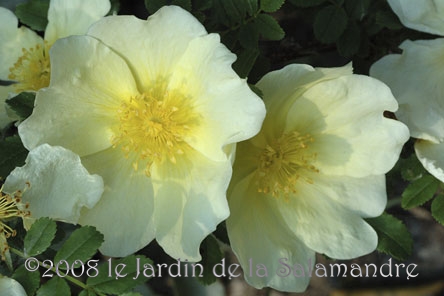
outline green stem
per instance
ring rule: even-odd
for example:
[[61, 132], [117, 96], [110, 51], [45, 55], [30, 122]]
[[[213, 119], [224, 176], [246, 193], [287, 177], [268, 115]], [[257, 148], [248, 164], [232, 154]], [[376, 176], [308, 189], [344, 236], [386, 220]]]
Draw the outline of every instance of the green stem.
[[[89, 289], [88, 288], [88, 286], [82, 282], [75, 278], [68, 275], [67, 274], [64, 278], [74, 284], [80, 287], [85, 290]], [[24, 253], [14, 248], [9, 248], [9, 250], [24, 259], [28, 258]], [[94, 290], [95, 293], [100, 296], [105, 296], [107, 295]], [[39, 264], [39, 266], [43, 266], [44, 265], [43, 262], [40, 261], [36, 259]], [[57, 273], [55, 268], [53, 267], [52, 267], [49, 269], [55, 273]]]

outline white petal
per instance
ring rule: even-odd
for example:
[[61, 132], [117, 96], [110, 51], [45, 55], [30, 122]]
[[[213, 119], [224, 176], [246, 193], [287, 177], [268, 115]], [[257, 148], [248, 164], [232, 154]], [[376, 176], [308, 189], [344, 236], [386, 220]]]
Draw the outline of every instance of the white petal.
[[154, 219], [156, 226], [156, 239], [166, 252], [174, 258], [187, 259], [192, 262], [202, 260], [199, 251], [200, 244], [205, 237], [216, 229], [217, 225], [228, 217], [229, 213], [226, 197], [226, 192], [231, 175], [231, 163], [228, 159], [224, 162], [217, 162], [207, 159], [195, 151], [192, 156], [186, 155], [187, 159], [178, 159], [176, 164], [153, 165], [152, 177], [155, 195], [154, 206], [155, 206]]
[[[402, 146], [409, 138], [409, 132], [406, 126], [399, 122], [382, 116], [385, 110], [396, 111], [397, 104], [389, 88], [378, 80], [366, 76], [354, 75], [349, 75], [316, 84], [307, 90], [302, 97], [316, 106], [318, 112], [312, 112], [313, 120], [321, 120], [322, 124], [313, 124], [319, 127], [319, 131], [307, 130], [314, 137], [314, 142], [310, 144], [310, 151], [317, 152], [317, 159], [313, 164], [323, 173], [333, 175], [346, 175], [360, 178], [366, 176], [384, 174], [392, 168], [398, 159]], [[297, 100], [288, 113], [286, 131], [296, 130], [302, 133], [306, 132], [307, 123], [300, 121], [299, 115], [308, 108], [301, 108]], [[300, 100], [301, 105], [306, 101]]]
[[185, 139], [191, 146], [207, 157], [217, 161], [227, 159], [221, 148], [226, 145], [247, 139], [253, 136], [259, 131], [265, 115], [265, 107], [262, 101], [248, 86], [245, 80], [241, 80], [231, 67], [235, 57], [220, 41], [219, 36], [215, 34], [193, 39], [174, 69], [169, 86], [172, 89], [182, 89], [186, 95], [190, 96], [196, 107], [198, 113], [202, 114], [200, 124], [193, 136]]
[[401, 21], [406, 27], [425, 32], [444, 36], [444, 2], [441, 0], [388, 0], [388, 2]]
[[138, 93], [136, 86], [131, 73], [123, 59], [99, 41], [89, 36], [74, 36], [56, 41], [51, 50], [51, 58], [52, 76], [50, 87], [43, 89], [37, 93], [33, 114], [19, 126], [19, 133], [26, 148], [31, 149], [42, 143], [48, 143], [52, 145], [60, 145], [73, 151], [81, 156], [103, 150], [111, 146], [112, 129], [118, 120], [117, 108], [119, 108], [121, 103]]
[[58, 39], [73, 35], [81, 35], [85, 34], [90, 26], [108, 13], [111, 7], [109, 0], [95, 0], [81, 1], [77, 0], [73, 1], [57, 0], [51, 0], [50, 3], [48, 13], [48, 24], [45, 31], [45, 39], [51, 45]]
[[[186, 11], [176, 6], [165, 6], [149, 17], [147, 21], [141, 20], [133, 16], [109, 16], [94, 24], [89, 31], [88, 34], [99, 39], [119, 53], [124, 56], [134, 73], [138, 84], [142, 90], [147, 90], [156, 79], [167, 78], [171, 75], [173, 67], [181, 57], [188, 46], [189, 42], [196, 37], [208, 34], [205, 29], [196, 18]], [[115, 37], [120, 35], [120, 39]]]
[[18, 21], [15, 15], [7, 9], [0, 7], [0, 80], [8, 80], [9, 70], [23, 53], [22, 48], [28, 49], [42, 43], [44, 41], [35, 32], [25, 27], [18, 28]]
[[442, 82], [442, 78], [444, 74], [444, 38], [431, 40], [406, 41], [400, 46], [403, 50], [402, 55], [389, 55], [384, 57], [371, 66], [370, 75], [379, 79], [386, 83], [391, 89], [399, 104], [399, 110], [396, 114], [399, 119], [407, 124], [413, 137], [425, 139], [437, 142], [444, 140], [444, 107], [441, 100], [444, 96], [444, 86]]
[[108, 256], [121, 257], [134, 253], [145, 246], [153, 240], [155, 231], [153, 221], [153, 191], [151, 180], [144, 175], [143, 171], [135, 172], [132, 167], [132, 160], [124, 157], [122, 151], [118, 149], [109, 148], [109, 149], [81, 159], [88, 170], [102, 176], [105, 186], [105, 190], [100, 200], [95, 207], [89, 210], [83, 211], [78, 224], [95, 226], [104, 236], [105, 240], [100, 249], [101, 253]]
[[435, 143], [425, 140], [418, 140], [415, 144], [415, 151], [418, 158], [423, 165], [426, 170], [436, 178], [442, 182], [444, 182], [444, 143]]
[[[307, 288], [309, 281], [309, 269], [312, 269], [315, 261], [315, 253], [304, 245], [294, 234], [284, 221], [278, 209], [280, 203], [275, 198], [256, 193], [249, 188], [250, 178], [245, 178], [244, 180], [236, 184], [233, 192], [229, 197], [229, 202], [231, 214], [227, 221], [227, 229], [232, 249], [239, 260], [244, 271], [244, 278], [249, 284], [258, 289], [268, 286], [282, 291], [295, 292], [302, 292]], [[304, 268], [305, 276], [285, 275], [289, 269], [279, 262], [284, 262], [292, 267], [296, 264], [300, 264]], [[262, 277], [256, 275], [256, 264], [264, 264], [269, 275]], [[252, 269], [250, 269], [250, 259], [252, 264]], [[281, 273], [277, 272], [282, 269]]]
[[20, 284], [20, 283], [15, 280], [11, 278], [5, 277], [0, 277], [0, 291], [1, 291], [3, 295], [14, 296], [27, 296], [27, 295], [24, 289]]
[[331, 201], [339, 203], [340, 205], [364, 218], [380, 216], [386, 207], [387, 199], [385, 179], [385, 175], [368, 176], [363, 178], [356, 178], [344, 176], [327, 176], [320, 174], [313, 174], [313, 177], [312, 177], [314, 184], [310, 185], [314, 187], [318, 190], [323, 192]]
[[92, 208], [99, 200], [103, 191], [103, 182], [101, 177], [97, 175], [90, 175], [82, 165], [79, 157], [70, 151], [60, 147], [52, 147], [46, 144], [44, 144], [30, 151], [23, 167], [19, 167], [13, 170], [7, 178], [5, 182], [5, 192], [12, 192], [26, 187], [26, 181], [32, 186], [23, 193], [23, 203], [29, 202], [29, 208], [32, 218], [48, 217], [72, 223], [77, 223], [82, 209], [87, 208]]
[[[298, 191], [294, 196], [290, 196], [288, 202], [281, 200], [282, 204], [279, 209], [283, 217], [296, 234], [307, 246], [315, 251], [336, 259], [348, 259], [355, 258], [370, 253], [376, 249], [378, 238], [376, 232], [356, 212], [349, 209], [341, 204], [330, 197], [331, 188], [320, 185], [305, 184], [297, 187]], [[337, 196], [342, 192], [336, 192]], [[346, 179], [343, 181], [350, 181], [350, 179]], [[341, 194], [350, 194], [346, 192]]]
[[[281, 134], [285, 128], [287, 116], [291, 106], [298, 100], [305, 91], [314, 85], [323, 81], [327, 81], [333, 79], [346, 75], [351, 75], [352, 71], [351, 64], [337, 68], [314, 68], [308, 65], [302, 64], [291, 64], [279, 70], [267, 73], [256, 85], [263, 93], [263, 98], [266, 105], [267, 114], [280, 114], [277, 116], [266, 116], [263, 126], [264, 131], [270, 137]], [[299, 116], [305, 116], [298, 122], [304, 122], [308, 120], [313, 123], [312, 112], [300, 112]]]

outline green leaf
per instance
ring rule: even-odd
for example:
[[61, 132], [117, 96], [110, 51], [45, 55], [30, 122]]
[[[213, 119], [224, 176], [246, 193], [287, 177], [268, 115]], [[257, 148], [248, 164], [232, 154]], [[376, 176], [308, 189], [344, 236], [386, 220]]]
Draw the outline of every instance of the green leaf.
[[269, 40], [280, 40], [284, 38], [285, 34], [284, 30], [283, 30], [275, 19], [271, 16], [267, 14], [260, 14], [254, 21], [261, 35], [265, 38]]
[[253, 49], [258, 47], [259, 33], [256, 26], [252, 23], [248, 23], [240, 27], [239, 32], [239, 39], [240, 45], [244, 48], [249, 48]]
[[431, 211], [432, 215], [440, 224], [444, 225], [444, 195], [439, 194], [433, 201], [431, 207]]
[[337, 41], [336, 43], [338, 51], [342, 56], [347, 57], [351, 57], [356, 54], [359, 50], [361, 42], [360, 30], [356, 23], [350, 21], [346, 29]]
[[47, 17], [49, 6], [49, 0], [32, 0], [27, 2], [16, 5], [15, 13], [21, 23], [22, 23], [37, 31], [44, 31], [46, 27], [48, 22]]
[[194, 10], [195, 9], [201, 11], [206, 10], [212, 7], [213, 1], [211, 0], [194, 0], [193, 3]]
[[[141, 255], [136, 256], [131, 254], [130, 256], [116, 260], [110, 258], [98, 268], [97, 276], [87, 278], [87, 285], [99, 292], [113, 294], [119, 294], [127, 292], [136, 286], [143, 283], [149, 279], [149, 277], [145, 277], [143, 273], [145, 264], [148, 264], [152, 266], [152, 261], [149, 259]], [[137, 268], [137, 261], [139, 261], [139, 271]], [[118, 278], [117, 273], [121, 274], [123, 276]], [[150, 275], [150, 269], [146, 272]], [[140, 274], [136, 273], [140, 272]]]
[[419, 161], [415, 153], [414, 152], [411, 156], [406, 159], [400, 159], [401, 163], [400, 165], [401, 167], [401, 175], [403, 179], [410, 182], [415, 180], [427, 173], [423, 166]]
[[244, 9], [249, 16], [252, 16], [258, 13], [258, 0], [243, 0], [239, 2], [239, 3], [245, 7]]
[[52, 278], [47, 282], [43, 285], [41, 287], [37, 292], [36, 296], [70, 296], [71, 294], [70, 289], [67, 283], [64, 279], [57, 276], [55, 276]]
[[278, 10], [284, 4], [285, 0], [261, 0], [260, 3], [260, 9], [266, 12], [274, 12]]
[[402, 202], [401, 204], [404, 209], [409, 209], [423, 204], [429, 200], [433, 197], [437, 190], [439, 185], [439, 181], [431, 175], [425, 175], [422, 177], [414, 181], [410, 184], [407, 187], [404, 191], [402, 195]]
[[12, 274], [12, 278], [19, 282], [23, 287], [25, 290], [27, 295], [33, 295], [40, 285], [40, 273], [38, 269], [36, 271], [32, 272], [28, 271], [23, 264], [15, 270], [13, 276]]
[[203, 266], [203, 277], [198, 277], [199, 281], [206, 285], [211, 284], [215, 282], [217, 278], [213, 273], [213, 268], [215, 264], [220, 263], [223, 258], [223, 254], [217, 241], [212, 235], [206, 237], [204, 241], [202, 242], [200, 250], [201, 250], [202, 259], [199, 263]]
[[239, 55], [238, 53], [238, 58], [234, 64], [233, 63], [233, 68], [236, 72], [241, 78], [246, 78], [251, 70], [256, 60], [259, 55], [259, 51], [255, 48], [256, 49], [244, 49]]
[[315, 36], [318, 40], [324, 43], [331, 43], [336, 41], [342, 35], [345, 30], [347, 26], [348, 18], [345, 10], [341, 7], [334, 5], [329, 5], [320, 10], [317, 14], [314, 20], [314, 28], [313, 26]]
[[30, 116], [33, 110], [35, 98], [35, 94], [30, 92], [23, 92], [18, 95], [7, 100], [6, 101], [6, 102], [13, 111], [19, 116], [23, 119], [25, 119]]
[[16, 136], [7, 137], [4, 141], [0, 141], [0, 177], [6, 178], [13, 169], [18, 166], [22, 166], [25, 162], [26, 156], [28, 155], [28, 151], [23, 145], [18, 135], [14, 135]]
[[[216, 28], [221, 24], [222, 24], [227, 27], [230, 27], [231, 23], [231, 19], [224, 9], [222, 0], [214, 0], [213, 3], [211, 11], [212, 13], [210, 18], [209, 19], [214, 27]], [[222, 39], [223, 39], [224, 35], [221, 35]]]
[[[244, 22], [244, 18], [251, 12], [252, 12], [253, 8], [254, 3], [252, 2], [255, 0], [238, 0], [234, 2], [232, 3], [234, 3], [239, 15], [240, 15], [240, 19], [237, 19], [234, 21], [239, 22]], [[256, 13], [256, 11], [255, 11], [252, 13]]]
[[378, 11], [376, 14], [375, 18], [375, 22], [376, 24], [387, 28], [393, 30], [398, 30], [403, 28], [403, 26], [397, 17], [394, 13], [388, 10], [387, 11], [383, 10], [385, 11]]
[[362, 20], [363, 18], [367, 13], [371, 3], [371, 0], [346, 0], [345, 4], [345, 8], [347, 12], [350, 17], [356, 20]]
[[79, 292], [79, 296], [97, 296], [97, 294], [92, 290], [83, 290], [80, 294]]
[[33, 256], [43, 253], [50, 245], [55, 236], [56, 230], [56, 222], [44, 216], [43, 218], [40, 218], [34, 222], [24, 238], [24, 250], [26, 257]]
[[232, 24], [236, 23], [241, 22], [244, 16], [240, 10], [238, 9], [240, 8], [234, 0], [220, 0], [223, 8], [225, 11]]
[[[76, 260], [80, 260], [83, 264], [92, 257], [100, 246], [104, 240], [104, 236], [93, 227], [91, 226], [85, 226], [75, 230], [70, 236], [57, 253], [54, 259], [54, 263], [57, 264], [59, 261], [64, 260], [68, 262], [69, 268]], [[60, 267], [66, 269], [66, 264], [61, 264]], [[81, 265], [79, 261], [77, 268]]]
[[326, 0], [289, 0], [290, 3], [297, 7], [311, 7], [316, 6], [322, 4], [322, 3], [328, 1]]
[[192, 7], [191, 0], [173, 0], [171, 3], [171, 5], [174, 5], [179, 6], [188, 11], [191, 11]]
[[406, 227], [401, 221], [394, 217], [384, 212], [381, 216], [374, 218], [369, 218], [365, 220], [374, 228], [378, 235], [378, 243], [377, 250], [381, 252], [385, 253], [401, 261], [406, 260], [410, 256], [412, 251], [413, 241], [409, 232]]

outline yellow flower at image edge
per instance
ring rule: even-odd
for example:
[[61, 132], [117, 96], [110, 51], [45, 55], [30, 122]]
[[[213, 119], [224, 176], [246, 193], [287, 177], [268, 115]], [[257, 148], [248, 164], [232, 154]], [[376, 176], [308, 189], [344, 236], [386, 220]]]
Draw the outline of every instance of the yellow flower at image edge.
[[444, 89], [443, 81], [444, 69], [444, 1], [427, 0], [423, 1], [403, 0], [389, 0], [388, 2], [395, 13], [406, 27], [440, 36], [439, 38], [424, 40], [405, 40], [400, 44], [401, 54], [390, 54], [383, 57], [372, 65], [370, 69], [370, 75], [382, 81], [388, 85], [399, 102], [400, 107], [396, 114], [397, 118], [408, 126], [411, 132], [411, 136], [418, 139], [415, 144], [416, 155], [426, 170], [440, 181], [444, 182]]
[[[383, 117], [384, 110], [394, 112], [398, 106], [387, 86], [373, 78], [353, 74], [350, 66], [329, 69], [319, 68], [315, 69], [307, 65], [290, 65], [281, 70], [269, 73], [258, 82], [257, 86], [263, 93], [267, 114], [262, 129], [258, 135], [237, 145], [232, 181], [227, 195], [231, 213], [227, 221], [227, 229], [231, 245], [245, 272], [247, 282], [257, 288], [268, 286], [284, 291], [300, 292], [305, 290], [310, 279], [308, 271], [313, 269], [316, 252], [337, 259], [350, 259], [372, 252], [377, 246], [377, 234], [362, 218], [379, 216], [386, 206], [385, 173], [391, 169], [397, 160], [402, 147], [409, 137], [408, 129], [402, 123]], [[262, 277], [255, 275], [257, 263], [266, 266], [268, 274]], [[301, 269], [296, 276], [286, 274], [289, 265], [293, 269], [296, 263]]]
[[70, 1], [62, 0], [51, 0], [49, 3], [48, 16], [48, 24], [45, 30], [45, 35], [43, 39], [33, 31], [24, 26], [18, 27], [18, 19], [12, 12], [0, 6], [0, 80], [7, 80], [14, 81], [14, 84], [6, 86], [0, 86], [0, 128], [8, 122], [18, 118], [8, 118], [5, 108], [5, 101], [9, 96], [17, 94], [24, 91], [34, 92], [49, 85], [50, 77], [50, 66], [49, 49], [56, 40], [71, 35], [76, 35], [85, 34], [90, 25], [105, 15], [110, 9], [110, 4], [109, 0], [92, 0], [88, 1], [74, 0]]
[[17, 281], [11, 278], [6, 277], [2, 277], [0, 274], [0, 290], [2, 293], [2, 295], [15, 296], [27, 296], [27, 294], [25, 290], [21, 284]]
[[239, 78], [230, 66], [236, 58], [220, 41], [219, 35], [207, 33], [202, 25], [189, 13], [177, 6], [164, 7], [146, 20], [141, 20], [131, 16], [109, 16], [94, 24], [85, 36], [73, 36], [56, 42], [51, 49], [51, 85], [37, 93], [34, 113], [19, 126], [19, 133], [26, 148], [31, 149], [43, 143], [62, 146], [79, 155], [83, 164], [89, 172], [103, 176], [105, 191], [95, 207], [81, 210], [78, 224], [94, 226], [106, 236], [100, 251], [109, 256], [124, 256], [134, 252], [156, 239], [168, 254], [175, 258], [200, 260], [199, 244], [216, 226], [229, 215], [226, 192], [232, 171], [231, 164], [236, 143], [254, 136], [259, 130], [265, 114], [264, 104], [249, 88], [245, 80]]
[[0, 245], [1, 259], [6, 260], [8, 249], [7, 239], [12, 236], [13, 238], [16, 234], [16, 231], [6, 224], [4, 223], [8, 220], [12, 218], [20, 217], [22, 218], [30, 216], [30, 211], [28, 210], [29, 204], [25, 203], [26, 204], [22, 203], [22, 191], [18, 190], [10, 194], [3, 192], [3, 186], [0, 190]]

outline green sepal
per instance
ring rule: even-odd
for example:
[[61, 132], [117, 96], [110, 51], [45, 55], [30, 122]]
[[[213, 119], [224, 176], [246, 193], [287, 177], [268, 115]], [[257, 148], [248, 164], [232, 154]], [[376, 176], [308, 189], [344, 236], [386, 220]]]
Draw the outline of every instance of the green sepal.
[[6, 100], [6, 104], [10, 107], [12, 111], [16, 113], [20, 118], [25, 119], [31, 115], [34, 107], [35, 95], [35, 93], [29, 92], [23, 92], [13, 97]]
[[17, 5], [15, 11], [16, 15], [20, 21], [22, 23], [36, 31], [44, 31], [48, 23], [47, 17], [49, 6], [49, 0], [30, 0], [30, 1], [23, 3]]

